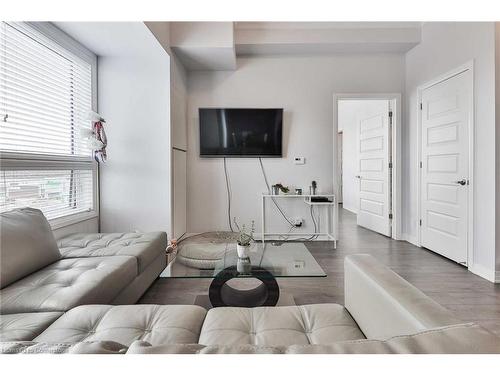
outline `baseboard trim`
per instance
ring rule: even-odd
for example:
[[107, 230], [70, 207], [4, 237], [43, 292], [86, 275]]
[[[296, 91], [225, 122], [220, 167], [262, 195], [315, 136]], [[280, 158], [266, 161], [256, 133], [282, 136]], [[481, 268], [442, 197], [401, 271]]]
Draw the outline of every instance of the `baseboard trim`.
[[349, 212], [354, 214], [356, 215], [359, 213], [355, 210], [350, 208], [343, 205], [342, 208], [345, 210], [349, 211]]
[[500, 283], [500, 272], [498, 271], [487, 269], [487, 268], [477, 264], [472, 264], [472, 265], [468, 267], [468, 270], [473, 273], [493, 283]]
[[416, 246], [420, 246], [418, 244], [417, 238], [414, 236], [410, 235], [406, 233], [403, 233], [401, 237], [401, 239], [406, 241]]

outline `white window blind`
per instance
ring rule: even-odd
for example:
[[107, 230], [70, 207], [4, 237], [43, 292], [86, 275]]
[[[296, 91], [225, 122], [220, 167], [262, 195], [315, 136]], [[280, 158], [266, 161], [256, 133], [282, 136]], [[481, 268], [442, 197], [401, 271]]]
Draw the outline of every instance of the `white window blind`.
[[0, 22], [0, 212], [20, 207], [40, 208], [48, 219], [57, 219], [95, 211], [96, 166], [92, 158], [92, 152], [82, 130], [92, 128], [86, 114], [92, 109], [92, 65], [64, 48], [51, 38], [30, 25], [25, 23]]
[[2, 172], [0, 191], [0, 211], [6, 211], [20, 207], [31, 207], [41, 209], [49, 220], [78, 213], [91, 211], [93, 207], [93, 175], [92, 170], [13, 170], [7, 171]]
[[66, 51], [51, 40], [22, 23], [3, 23], [0, 28], [0, 111], [2, 123], [0, 129], [0, 150], [5, 151], [40, 154], [90, 156], [91, 151], [86, 141], [80, 134], [80, 128], [90, 128], [90, 123], [87, 119], [87, 114], [92, 106], [92, 94], [91, 65]]

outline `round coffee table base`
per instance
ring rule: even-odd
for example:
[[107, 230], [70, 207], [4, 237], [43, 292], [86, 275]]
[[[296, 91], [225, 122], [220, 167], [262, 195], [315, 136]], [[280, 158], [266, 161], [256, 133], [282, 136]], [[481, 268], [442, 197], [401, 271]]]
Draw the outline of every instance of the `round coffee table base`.
[[213, 307], [229, 306], [242, 307], [275, 306], [279, 298], [279, 287], [273, 275], [268, 271], [259, 267], [253, 267], [248, 277], [260, 280], [263, 283], [253, 289], [247, 290], [240, 290], [227, 285], [228, 281], [234, 278], [237, 278], [239, 274], [235, 266], [231, 266], [218, 273], [211, 283], [209, 290], [209, 298]]

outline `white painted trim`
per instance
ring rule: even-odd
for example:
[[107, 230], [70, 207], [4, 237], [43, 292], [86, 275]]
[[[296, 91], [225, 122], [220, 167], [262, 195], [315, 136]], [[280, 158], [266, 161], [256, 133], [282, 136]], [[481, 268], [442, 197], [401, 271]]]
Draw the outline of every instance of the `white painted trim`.
[[468, 270], [473, 273], [491, 282], [495, 283], [499, 283], [500, 281], [500, 272], [496, 272], [493, 270], [488, 269], [478, 264], [472, 264], [472, 265], [468, 267]]
[[412, 244], [416, 246], [420, 246], [417, 243], [417, 237], [411, 235], [407, 233], [403, 233], [401, 240], [403, 240]]
[[[474, 266], [474, 207], [473, 203], [474, 191], [474, 180], [475, 132], [475, 119], [474, 104], [475, 100], [474, 91], [474, 62], [470, 61], [465, 64], [442, 75], [422, 85], [417, 88], [417, 181], [417, 189], [418, 205], [417, 207], [418, 221], [421, 217], [421, 169], [419, 165], [421, 160], [422, 150], [421, 133], [422, 117], [422, 112], [420, 109], [420, 104], [422, 101], [422, 91], [467, 71], [471, 70], [471, 80], [470, 84], [471, 93], [470, 112], [471, 121], [469, 121], [469, 181], [468, 196], [467, 200], [468, 210], [467, 214], [468, 218], [467, 223], [468, 228], [467, 245], [467, 265], [470, 271]], [[421, 228], [418, 224], [417, 229], [417, 241], [416, 246], [421, 247]], [[490, 281], [496, 279], [490, 275]]]
[[342, 208], [345, 210], [350, 212], [356, 215], [359, 213], [355, 210], [344, 206]]
[[48, 220], [52, 230], [54, 230], [69, 226], [75, 224], [94, 218], [98, 218], [98, 212], [95, 210], [91, 210], [93, 211], [83, 212], [76, 214], [51, 220]]
[[[402, 122], [402, 105], [401, 103], [402, 97], [401, 93], [337, 93], [333, 95], [333, 147], [333, 151], [334, 169], [333, 173], [334, 179], [333, 183], [335, 195], [338, 195], [339, 189], [337, 182], [340, 180], [337, 168], [337, 144], [338, 122], [338, 100], [364, 100], [385, 99], [391, 101], [391, 106], [393, 113], [392, 140], [392, 161], [393, 165], [392, 178], [392, 210], [393, 216], [391, 237], [396, 240], [402, 240], [402, 186], [401, 182], [402, 160], [401, 136]], [[338, 216], [335, 221], [338, 223]]]

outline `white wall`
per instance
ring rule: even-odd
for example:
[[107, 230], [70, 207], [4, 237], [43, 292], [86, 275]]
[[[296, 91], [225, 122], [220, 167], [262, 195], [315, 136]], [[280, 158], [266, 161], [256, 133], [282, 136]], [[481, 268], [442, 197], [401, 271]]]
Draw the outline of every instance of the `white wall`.
[[[106, 129], [108, 137], [108, 162], [101, 165], [100, 173], [101, 203], [101, 228], [102, 232], [125, 231], [153, 231], [158, 230], [170, 232], [171, 224], [171, 173], [170, 106], [170, 59], [168, 55], [144, 24], [126, 23], [123, 27], [131, 25], [134, 38], [129, 40], [129, 49], [109, 56], [101, 55], [98, 60], [98, 102], [99, 112], [107, 120]], [[120, 36], [125, 36], [122, 29]]]
[[403, 149], [405, 150], [403, 170], [403, 197], [405, 217], [405, 230], [409, 240], [416, 241], [418, 220], [417, 209], [418, 198], [416, 193], [418, 165], [417, 154], [417, 87], [472, 60], [474, 64], [475, 121], [476, 128], [475, 135], [474, 216], [474, 264], [470, 270], [478, 273], [485, 269], [491, 276], [495, 266], [495, 112], [495, 36], [494, 23], [424, 23], [422, 31], [422, 42], [406, 54], [406, 124], [403, 134]]
[[187, 76], [185, 70], [173, 54], [172, 63], [171, 76], [172, 81], [171, 90], [171, 108], [172, 114], [171, 118], [172, 152], [172, 177], [173, 181], [172, 188], [172, 232], [171, 234], [173, 238], [178, 238], [187, 232], [187, 150], [188, 146], [187, 139], [187, 104], [188, 100], [187, 89]]
[[[321, 192], [332, 192], [333, 185], [333, 94], [353, 92], [403, 92], [404, 71], [403, 56], [398, 54], [377, 55], [363, 55], [310, 56], [298, 57], [289, 56], [273, 57], [239, 58], [237, 71], [231, 72], [190, 72], [188, 79], [188, 232], [198, 232], [227, 229], [226, 196], [222, 159], [203, 159], [199, 158], [198, 119], [198, 107], [284, 107], [284, 159], [263, 159], [270, 183], [281, 182], [286, 185], [307, 189], [312, 180], [317, 180]], [[266, 190], [257, 159], [228, 159], [228, 166], [233, 193], [233, 214], [242, 222], [256, 221], [260, 232], [260, 194]], [[286, 207], [287, 214], [292, 217], [299, 216], [306, 219], [304, 229], [311, 230], [311, 220], [302, 203], [294, 207]], [[287, 230], [288, 226], [277, 215], [274, 209], [269, 208], [273, 230]], [[293, 165], [293, 156], [305, 156], [306, 165]]]
[[171, 187], [172, 191], [171, 198], [171, 226], [169, 234], [171, 238], [178, 238], [186, 232], [187, 228], [187, 161], [187, 72], [182, 64], [171, 48], [171, 22], [144, 22], [151, 31], [165, 50], [170, 56], [170, 80], [171, 136], [172, 155], [171, 166]]

